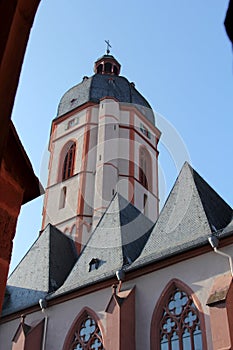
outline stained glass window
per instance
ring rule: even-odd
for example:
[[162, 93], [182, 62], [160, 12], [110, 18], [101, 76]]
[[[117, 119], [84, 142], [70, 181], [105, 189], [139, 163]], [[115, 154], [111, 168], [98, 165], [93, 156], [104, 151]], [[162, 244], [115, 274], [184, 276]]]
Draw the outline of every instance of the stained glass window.
[[70, 348], [70, 350], [104, 350], [102, 336], [101, 332], [97, 323], [92, 317], [85, 312], [84, 316], [82, 317], [81, 322], [78, 322], [77, 327], [74, 333], [73, 339]]
[[183, 291], [176, 287], [170, 294], [170, 296], [167, 302], [164, 307], [164, 311], [161, 319], [160, 326], [160, 350], [202, 350], [202, 337], [199, 318], [197, 309], [193, 302], [192, 298]]

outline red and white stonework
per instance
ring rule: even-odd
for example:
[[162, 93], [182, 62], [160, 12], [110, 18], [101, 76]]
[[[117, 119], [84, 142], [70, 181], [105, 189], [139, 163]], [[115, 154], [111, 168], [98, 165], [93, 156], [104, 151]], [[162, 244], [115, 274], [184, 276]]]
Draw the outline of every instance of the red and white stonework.
[[[140, 108], [135, 104], [120, 102], [115, 98], [110, 96], [104, 96], [97, 104], [89, 101], [65, 114], [60, 116], [53, 121], [49, 145], [50, 156], [48, 181], [44, 201], [42, 231], [49, 222], [67, 234], [72, 236], [79, 246], [86, 243], [96, 225], [108, 206], [114, 194], [118, 192], [153, 221], [157, 220], [159, 209], [158, 176], [158, 144], [161, 133], [155, 125], [146, 118], [147, 107]], [[70, 160], [70, 175], [64, 178], [63, 173], [64, 162], [71, 145], [74, 145], [74, 150]], [[108, 57], [96, 62], [96, 71], [99, 66], [109, 62]], [[115, 59], [109, 59], [112, 63], [119, 64]], [[110, 73], [110, 79], [115, 78]]]
[[[233, 290], [232, 277], [233, 231], [232, 209], [189, 164], [185, 162], [163, 207], [159, 213], [158, 172], [158, 144], [160, 136], [152, 109], [144, 98], [126, 78], [119, 76], [121, 66], [114, 57], [108, 54], [95, 61], [95, 76], [83, 78], [82, 82], [65, 93], [59, 105], [57, 117], [53, 120], [49, 145], [50, 154], [48, 183], [45, 194], [43, 214], [42, 232], [8, 279], [0, 323], [0, 348], [6, 350], [209, 350], [233, 350]], [[11, 196], [6, 208], [16, 217], [19, 205], [12, 208]], [[16, 186], [13, 192], [18, 194], [20, 203], [22, 194]], [[2, 219], [4, 226], [12, 221]]]

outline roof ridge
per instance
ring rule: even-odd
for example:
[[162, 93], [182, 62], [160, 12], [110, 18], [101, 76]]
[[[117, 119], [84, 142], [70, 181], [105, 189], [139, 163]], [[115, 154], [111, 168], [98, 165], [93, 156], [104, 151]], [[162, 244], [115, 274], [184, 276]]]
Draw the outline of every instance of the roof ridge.
[[[89, 242], [91, 241], [93, 236], [99, 227], [100, 225], [107, 213], [111, 204], [112, 204], [115, 199], [115, 197], [120, 193], [116, 192], [115, 193], [108, 205], [105, 211], [98, 222], [96, 226], [92, 232], [86, 243], [78, 257], [78, 258], [75, 265], [76, 265], [82, 256], [83, 255], [85, 254], [86, 249], [88, 249]], [[72, 271], [71, 269], [70, 274]]]
[[43, 234], [44, 235], [47, 232], [48, 228], [52, 225], [49, 223], [41, 233], [40, 233], [36, 239], [31, 245], [25, 254], [21, 259], [17, 265], [8, 277], [8, 280], [10, 280], [16, 272], [20, 266], [23, 262], [28, 256], [32, 251], [33, 248], [38, 242], [41, 238]]
[[[215, 191], [201, 177], [191, 166], [187, 161], [181, 169], [173, 187], [169, 194], [167, 199], [161, 211], [150, 236], [138, 259], [133, 263], [132, 268], [138, 267], [142, 264], [147, 263], [192, 249], [197, 246], [207, 243], [207, 238], [213, 231], [215, 224], [217, 229], [227, 223], [232, 216], [232, 210], [222, 199], [215, 203]], [[217, 207], [220, 202], [220, 208]]]
[[[222, 229], [228, 225], [232, 217], [232, 213], [233, 213], [232, 209], [226, 201], [217, 193], [199, 173], [189, 165], [191, 169], [194, 182], [195, 182], [196, 188], [208, 221], [212, 232], [218, 230]], [[214, 215], [213, 213], [214, 210]]]

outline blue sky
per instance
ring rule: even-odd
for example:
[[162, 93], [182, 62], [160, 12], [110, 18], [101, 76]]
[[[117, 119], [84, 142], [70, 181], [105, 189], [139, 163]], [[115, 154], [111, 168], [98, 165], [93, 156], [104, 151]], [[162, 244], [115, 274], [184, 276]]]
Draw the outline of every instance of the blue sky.
[[[229, 0], [168, 0], [120, 1], [102, 0], [97, 1], [63, 0], [42, 0], [32, 30], [26, 53], [13, 112], [13, 120], [25, 148], [29, 156], [36, 174], [46, 187], [47, 164], [47, 148], [52, 118], [56, 117], [57, 107], [60, 99], [67, 90], [81, 81], [84, 75], [92, 76], [94, 61], [105, 53], [105, 39], [109, 39], [112, 45], [112, 53], [122, 65], [121, 74], [136, 83], [136, 88], [147, 98], [154, 110], [162, 115], [166, 120], [160, 147], [160, 168], [166, 183], [162, 196], [164, 200], [176, 178], [182, 161], [188, 158], [195, 170], [232, 206], [233, 202], [232, 174], [233, 170], [232, 153], [233, 100], [232, 96], [233, 72], [233, 57], [231, 45], [226, 35], [223, 23]], [[42, 197], [23, 206], [18, 223], [14, 245], [11, 270], [15, 267], [36, 238], [41, 227]]]

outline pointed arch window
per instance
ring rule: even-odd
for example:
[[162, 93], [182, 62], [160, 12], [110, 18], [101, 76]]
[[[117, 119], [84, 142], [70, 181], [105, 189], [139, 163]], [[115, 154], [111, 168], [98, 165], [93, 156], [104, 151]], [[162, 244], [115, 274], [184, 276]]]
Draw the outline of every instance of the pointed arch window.
[[152, 169], [151, 159], [150, 155], [148, 151], [145, 147], [141, 147], [139, 153], [139, 180], [142, 185], [143, 186], [147, 189], [151, 191], [152, 175], [151, 173]]
[[74, 142], [72, 142], [68, 149], [63, 162], [62, 171], [62, 180], [65, 180], [69, 178], [73, 175], [74, 170], [74, 166], [75, 152], [76, 146]]
[[173, 288], [166, 294], [162, 307], [160, 304], [160, 310], [155, 310], [153, 318], [152, 322], [151, 335], [152, 350], [205, 350], [204, 341], [201, 326], [200, 314], [190, 294], [181, 287], [173, 284]]
[[104, 350], [102, 334], [97, 321], [95, 317], [85, 310], [82, 314], [78, 319], [74, 327], [71, 332], [70, 336], [69, 345], [64, 349], [73, 350]]

